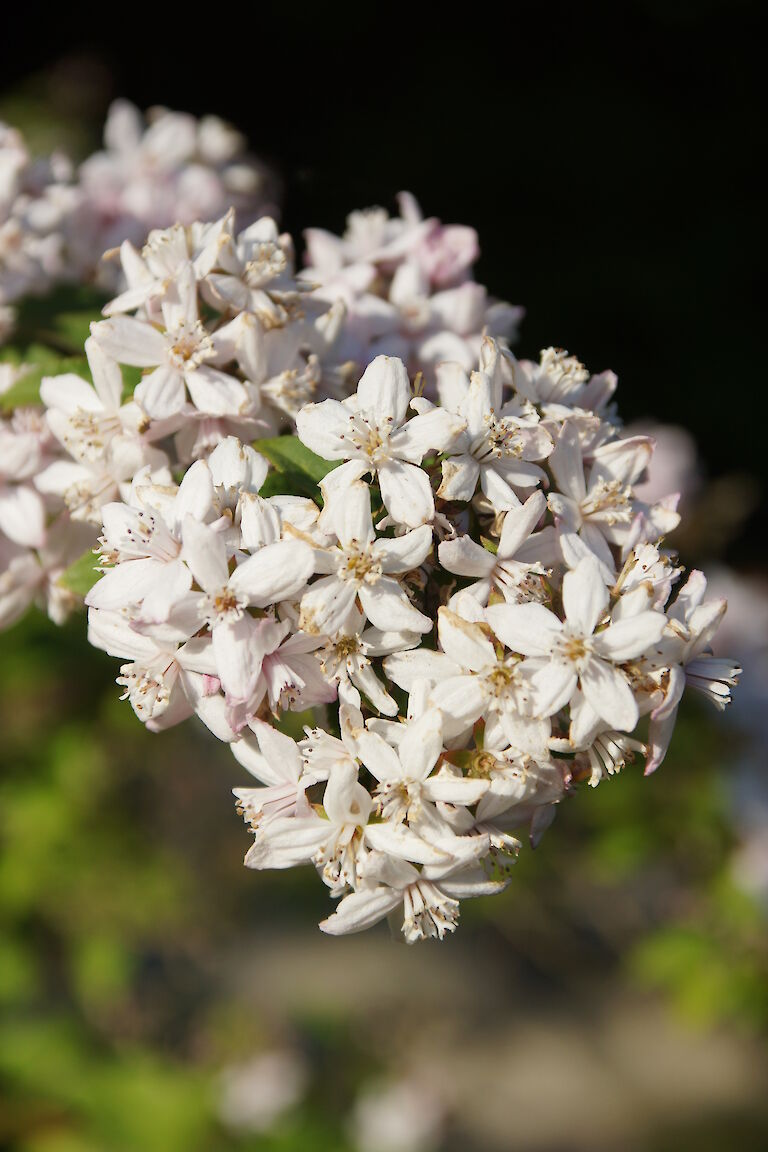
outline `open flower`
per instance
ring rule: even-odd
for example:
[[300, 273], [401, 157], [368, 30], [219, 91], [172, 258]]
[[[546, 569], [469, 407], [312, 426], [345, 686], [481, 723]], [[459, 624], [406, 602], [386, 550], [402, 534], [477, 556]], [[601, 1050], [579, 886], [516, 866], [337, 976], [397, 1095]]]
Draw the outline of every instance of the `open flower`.
[[642, 611], [632, 617], [609, 623], [607, 627], [595, 630], [605, 621], [609, 600], [596, 560], [587, 557], [563, 578], [564, 622], [542, 604], [502, 605], [491, 606], [486, 613], [492, 628], [508, 648], [528, 658], [523, 662], [522, 671], [529, 679], [537, 711], [544, 716], [552, 716], [571, 701], [578, 685], [594, 712], [609, 725], [621, 731], [631, 731], [638, 721], [638, 707], [627, 678], [617, 665], [640, 655], [660, 640], [666, 624], [664, 615], [653, 611]]
[[337, 507], [334, 525], [339, 545], [316, 552], [316, 571], [331, 573], [315, 583], [302, 597], [300, 625], [303, 631], [313, 634], [333, 635], [343, 628], [357, 600], [363, 612], [373, 625], [384, 630], [392, 629], [422, 633], [432, 629], [432, 621], [412, 605], [397, 577], [416, 568], [424, 561], [432, 546], [432, 531], [426, 524], [394, 539], [377, 538], [372, 523], [369, 489], [358, 482], [348, 489], [344, 499]]
[[297, 417], [297, 431], [303, 443], [327, 460], [344, 460], [348, 463], [330, 473], [322, 484], [326, 500], [344, 499], [347, 487], [369, 472], [377, 477], [384, 505], [395, 523], [413, 527], [430, 523], [434, 517], [434, 500], [427, 473], [419, 466], [428, 450], [444, 451], [461, 430], [461, 421], [446, 411], [434, 409], [405, 421], [412, 394], [407, 371], [401, 360], [380, 355], [368, 367], [359, 382], [356, 395], [343, 403], [331, 399], [304, 408]]

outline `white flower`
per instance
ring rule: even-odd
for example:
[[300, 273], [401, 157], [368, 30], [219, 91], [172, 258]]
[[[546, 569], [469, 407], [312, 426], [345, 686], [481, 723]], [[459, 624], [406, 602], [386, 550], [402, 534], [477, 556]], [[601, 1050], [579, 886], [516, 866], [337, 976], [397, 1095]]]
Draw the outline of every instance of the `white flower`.
[[107, 356], [92, 336], [84, 344], [93, 381], [93, 386], [73, 373], [43, 378], [40, 390], [41, 398], [47, 409], [47, 422], [55, 436], [74, 459], [84, 463], [94, 463], [103, 459], [114, 437], [139, 438], [147, 421], [135, 402], [122, 403], [123, 379], [119, 366]]
[[662, 668], [663, 698], [652, 712], [649, 736], [650, 755], [646, 764], [646, 775], [656, 770], [665, 758], [675, 723], [679, 703], [685, 687], [689, 685], [702, 693], [720, 710], [724, 709], [731, 701], [731, 688], [737, 684], [741, 669], [733, 660], [715, 658], [711, 653], [710, 643], [726, 611], [727, 605], [724, 599], [704, 600], [707, 584], [704, 574], [694, 569], [668, 612], [669, 629], [655, 663]]
[[[200, 692], [198, 684], [200, 676], [216, 676], [216, 668], [209, 638], [188, 639], [183, 630], [176, 635], [171, 628], [163, 639], [140, 633], [131, 627], [127, 618], [118, 612], [90, 608], [89, 613], [88, 638], [93, 645], [120, 659], [128, 658], [130, 662], [121, 666], [117, 683], [125, 688], [123, 699], [128, 699], [139, 719], [155, 731], [175, 724], [193, 714]], [[198, 673], [198, 679], [190, 677], [188, 673]]]
[[358, 889], [343, 898], [334, 914], [320, 924], [321, 929], [328, 934], [337, 935], [360, 931], [369, 928], [400, 907], [403, 915], [402, 932], [408, 943], [430, 938], [443, 939], [446, 934], [455, 931], [458, 924], [460, 898], [492, 894], [502, 890], [509, 881], [489, 879], [480, 867], [463, 865], [440, 869], [417, 869], [414, 865], [379, 852], [372, 852], [366, 860], [363, 880]]
[[169, 489], [147, 484], [134, 486], [135, 504], [111, 503], [102, 508], [103, 536], [99, 539], [102, 547], [102, 563], [112, 565], [87, 595], [86, 602], [90, 607], [113, 610], [140, 605], [142, 621], [165, 621], [172, 609], [191, 588], [191, 573], [181, 557], [181, 528], [186, 517], [205, 520], [212, 505], [213, 489], [210, 471], [206, 463], [200, 460], [189, 469], [178, 489]]
[[556, 447], [548, 462], [559, 490], [548, 496], [549, 506], [555, 516], [561, 548], [567, 564], [573, 568], [585, 556], [590, 554], [597, 559], [604, 582], [611, 585], [617, 576], [611, 545], [623, 548], [630, 543], [633, 522], [641, 509], [634, 497], [632, 486], [645, 470], [652, 454], [653, 444], [649, 438], [640, 436], [612, 442], [595, 449], [587, 479], [577, 428], [567, 421], [561, 428]]
[[505, 512], [498, 547], [495, 554], [465, 535], [442, 541], [438, 550], [440, 563], [446, 570], [461, 576], [478, 578], [466, 589], [484, 606], [494, 590], [498, 590], [506, 601], [513, 603], [533, 599], [540, 599], [544, 594], [543, 580], [547, 570], [542, 563], [542, 558], [547, 561], [551, 530], [531, 536], [546, 507], [546, 501], [542, 492], [536, 491], [528, 497], [524, 505]]
[[659, 612], [643, 611], [632, 617], [609, 623], [607, 627], [596, 630], [605, 620], [610, 600], [595, 559], [585, 558], [563, 578], [564, 621], [541, 604], [497, 605], [485, 610], [488, 620], [497, 635], [511, 650], [527, 657], [522, 667], [530, 682], [537, 711], [544, 716], [553, 715], [570, 702], [579, 686], [588, 705], [608, 725], [622, 731], [632, 731], [638, 720], [638, 706], [627, 678], [616, 665], [639, 656], [660, 639], [665, 626], [665, 617]]
[[455, 737], [469, 729], [481, 717], [502, 725], [501, 738], [514, 739], [531, 714], [531, 688], [518, 655], [499, 654], [486, 629], [476, 623], [470, 623], [444, 607], [438, 613], [438, 633], [442, 651], [436, 652], [424, 648], [391, 656], [384, 663], [386, 673], [396, 684], [410, 692], [418, 680], [428, 680], [433, 686], [428, 699], [443, 713], [446, 736]]
[[[431, 708], [419, 718], [406, 724], [395, 749], [375, 732], [363, 731], [357, 735], [358, 753], [362, 761], [379, 783], [373, 794], [377, 809], [386, 823], [372, 828], [370, 837], [375, 847], [389, 851], [392, 836], [397, 834], [388, 824], [400, 825], [406, 820], [410, 828], [452, 855], [462, 851], [435, 808], [436, 802], [458, 805], [474, 805], [488, 789], [488, 781], [463, 777], [445, 768], [433, 773], [443, 753], [443, 719], [437, 708]], [[376, 832], [384, 831], [377, 841]]]
[[248, 700], [256, 687], [264, 655], [272, 649], [272, 622], [268, 619], [256, 619], [245, 610], [250, 606], [263, 607], [293, 596], [307, 583], [314, 566], [312, 550], [301, 540], [282, 540], [266, 546], [239, 564], [230, 575], [226, 546], [222, 535], [188, 515], [182, 526], [183, 558], [203, 592], [199, 602], [199, 618], [210, 626], [220, 681], [226, 693], [234, 702]]
[[437, 409], [405, 421], [412, 394], [407, 371], [401, 360], [380, 355], [368, 367], [359, 382], [356, 396], [343, 403], [330, 399], [304, 408], [297, 417], [297, 431], [303, 443], [327, 460], [345, 460], [349, 462], [325, 477], [322, 492], [333, 500], [343, 499], [346, 487], [368, 473], [376, 474], [383, 502], [394, 522], [412, 527], [430, 523], [434, 517], [434, 501], [427, 474], [419, 466], [428, 450], [444, 451], [461, 429], [461, 422], [444, 411]]
[[502, 394], [504, 374], [503, 358], [496, 342], [485, 339], [481, 355], [481, 369], [468, 377], [460, 365], [443, 363], [438, 370], [438, 389], [443, 406], [461, 417], [466, 427], [443, 463], [443, 479], [438, 494], [447, 501], [467, 501], [472, 499], [479, 480], [483, 493], [496, 510], [505, 510], [518, 506], [520, 502], [515, 489], [536, 487], [546, 476], [534, 461], [544, 460], [552, 451], [553, 445], [549, 433], [538, 421], [538, 415], [530, 404], [522, 404], [514, 397], [505, 403]]
[[153, 370], [142, 378], [134, 393], [137, 402], [150, 419], [162, 420], [183, 413], [187, 392], [197, 410], [213, 416], [235, 416], [246, 414], [253, 400], [246, 386], [237, 378], [220, 370], [216, 365], [231, 361], [244, 325], [238, 318], [212, 334], [199, 319], [195, 270], [188, 261], [179, 270], [166, 289], [161, 306], [164, 330], [135, 317], [118, 316], [92, 324], [93, 337], [109, 356], [120, 363]]
[[349, 488], [337, 507], [334, 525], [339, 546], [316, 552], [316, 570], [331, 573], [317, 581], [303, 597], [301, 603], [301, 627], [306, 633], [332, 635], [342, 629], [357, 599], [368, 620], [379, 629], [424, 632], [431, 630], [432, 621], [412, 605], [397, 577], [418, 567], [428, 555], [432, 545], [432, 531], [426, 524], [394, 539], [376, 538], [372, 523], [369, 490], [358, 482]]

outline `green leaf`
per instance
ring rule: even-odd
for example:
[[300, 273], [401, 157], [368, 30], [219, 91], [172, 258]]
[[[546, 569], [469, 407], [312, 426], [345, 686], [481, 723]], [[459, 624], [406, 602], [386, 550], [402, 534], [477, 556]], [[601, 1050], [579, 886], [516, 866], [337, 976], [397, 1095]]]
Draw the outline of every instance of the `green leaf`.
[[321, 499], [317, 483], [304, 473], [293, 470], [279, 471], [281, 470], [270, 471], [258, 494], [263, 498], [278, 495], [294, 495], [308, 498], [320, 503]]
[[102, 319], [101, 310], [107, 299], [105, 294], [89, 286], [62, 285], [45, 297], [26, 297], [19, 305], [16, 325], [17, 339], [22, 342], [43, 342], [56, 348], [59, 353], [82, 353], [84, 343], [89, 334], [91, 321]]
[[69, 566], [59, 578], [58, 584], [68, 589], [78, 595], [84, 597], [101, 576], [95, 567], [100, 563], [98, 558], [90, 548], [80, 557]]
[[33, 344], [23, 350], [15, 348], [3, 349], [0, 361], [24, 366], [28, 369], [21, 378], [6, 392], [0, 396], [0, 411], [10, 411], [17, 407], [40, 404], [40, 383], [44, 377], [73, 373], [90, 380], [90, 376], [87, 361], [84, 357], [65, 357], [43, 345]]
[[279, 437], [255, 441], [253, 446], [261, 453], [281, 472], [289, 472], [302, 474], [316, 484], [342, 462], [338, 461], [328, 461], [317, 455], [301, 443], [297, 437], [285, 435]]

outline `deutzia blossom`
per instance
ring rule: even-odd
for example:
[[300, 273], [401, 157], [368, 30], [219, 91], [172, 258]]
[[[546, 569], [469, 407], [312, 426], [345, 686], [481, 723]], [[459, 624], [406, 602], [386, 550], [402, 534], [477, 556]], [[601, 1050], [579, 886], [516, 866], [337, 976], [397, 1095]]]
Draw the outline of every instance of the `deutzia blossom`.
[[552, 715], [571, 701], [578, 685], [591, 709], [607, 723], [620, 730], [631, 731], [637, 723], [639, 711], [628, 681], [617, 665], [639, 656], [660, 640], [666, 622], [662, 613], [643, 611], [630, 618], [605, 623], [610, 599], [600, 577], [598, 563], [590, 558], [584, 558], [575, 569], [564, 574], [562, 595], [565, 619], [561, 620], [540, 603], [492, 606], [487, 611], [487, 617], [496, 634], [508, 647], [524, 656], [521, 673], [526, 675], [533, 691], [536, 709], [544, 716]]
[[413, 528], [431, 522], [434, 517], [434, 500], [427, 475], [419, 466], [428, 449], [445, 451], [461, 430], [462, 422], [443, 410], [434, 409], [405, 421], [412, 394], [405, 365], [398, 359], [380, 356], [369, 365], [359, 382], [356, 394], [343, 403], [330, 399], [303, 409], [297, 418], [298, 434], [303, 443], [327, 460], [348, 461], [325, 478], [323, 490], [327, 499], [344, 498], [343, 490], [367, 473], [375, 474], [383, 501], [394, 522]]
[[432, 531], [426, 524], [395, 538], [376, 537], [371, 518], [370, 495], [367, 486], [356, 483], [351, 485], [337, 505], [334, 526], [338, 542], [336, 546], [316, 553], [316, 570], [330, 573], [311, 587], [301, 600], [301, 628], [311, 634], [332, 634], [342, 628], [357, 599], [364, 614], [373, 625], [382, 629], [398, 629], [422, 633], [432, 629], [432, 621], [412, 605], [398, 577], [418, 567], [426, 558], [432, 548]]
[[538, 416], [532, 406], [521, 402], [513, 395], [507, 402], [502, 399], [504, 368], [501, 352], [493, 341], [488, 340], [483, 346], [482, 369], [468, 377], [459, 364], [443, 364], [437, 380], [442, 404], [462, 419], [465, 430], [452, 448], [443, 464], [443, 479], [438, 493], [445, 501], [471, 500], [479, 481], [483, 493], [496, 510], [506, 510], [520, 504], [516, 490], [534, 488], [544, 477], [541, 467], [531, 462], [544, 460], [553, 450], [552, 437], [539, 422]]
[[[652, 772], [665, 755], [686, 683], [722, 708], [741, 670], [709, 649], [726, 602], [706, 599], [706, 580], [698, 571], [676, 592], [682, 569], [663, 539], [678, 523], [675, 492], [644, 500], [642, 487], [655, 444], [648, 436], [622, 434], [612, 372], [591, 373], [576, 357], [550, 346], [536, 362], [515, 359], [506, 345], [516, 316], [470, 278], [478, 243], [474, 230], [423, 219], [412, 197], [401, 197], [399, 218], [380, 210], [352, 214], [343, 238], [316, 229], [307, 234], [310, 269], [295, 277], [292, 244], [270, 217], [240, 219], [220, 197], [237, 186], [241, 143], [220, 123], [160, 112], [148, 127], [124, 104], [110, 113], [107, 149], [83, 170], [83, 182], [105, 210], [95, 231], [116, 227], [115, 295], [84, 346], [92, 381], [69, 372], [44, 378], [40, 406], [22, 404], [0, 419], [0, 625], [7, 626], [36, 600], [58, 621], [77, 604], [82, 579], [95, 578], [87, 596], [90, 641], [120, 661], [117, 683], [139, 719], [154, 733], [196, 716], [255, 781], [234, 791], [253, 838], [245, 863], [255, 869], [313, 866], [337, 905], [320, 926], [329, 935], [364, 930], [386, 917], [409, 943], [454, 932], [463, 898], [502, 892], [526, 841], [535, 848], [564, 800], [583, 783], [600, 787], [637, 758]], [[0, 252], [16, 253], [0, 280], [0, 307], [59, 276], [61, 258], [88, 247], [88, 228], [69, 229], [52, 163], [36, 182], [22, 141], [0, 131]], [[13, 407], [16, 369], [0, 376], [3, 410]], [[289, 711], [307, 725], [299, 741], [282, 731]]]

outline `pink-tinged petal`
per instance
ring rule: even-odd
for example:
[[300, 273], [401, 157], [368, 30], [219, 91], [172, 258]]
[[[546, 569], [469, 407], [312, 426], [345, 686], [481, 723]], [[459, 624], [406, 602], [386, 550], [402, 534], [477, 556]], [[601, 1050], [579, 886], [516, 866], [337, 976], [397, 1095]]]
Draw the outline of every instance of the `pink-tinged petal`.
[[119, 408], [121, 403], [123, 384], [122, 374], [117, 363], [105, 353], [104, 348], [92, 336], [85, 341], [85, 350], [92, 376], [95, 390], [104, 408], [108, 411], [116, 412]]
[[424, 793], [431, 800], [455, 805], [470, 806], [478, 802], [487, 791], [490, 785], [489, 781], [485, 779], [463, 777], [446, 771], [441, 771], [424, 782]]
[[312, 549], [301, 540], [283, 540], [266, 546], [236, 568], [229, 581], [230, 587], [239, 595], [244, 595], [253, 606], [260, 607], [290, 599], [302, 590], [314, 572], [314, 557]]
[[365, 830], [366, 840], [374, 850], [383, 852], [393, 857], [425, 865], [444, 865], [451, 860], [447, 852], [423, 839], [412, 830], [403, 824], [386, 823], [368, 825]]
[[152, 587], [145, 594], [142, 605], [142, 620], [147, 621], [163, 621], [167, 620], [175, 605], [179, 603], [191, 588], [192, 578], [191, 572], [185, 563], [180, 559], [163, 565], [162, 570]]
[[474, 494], [480, 474], [480, 467], [477, 461], [471, 455], [458, 455], [444, 461], [442, 465], [442, 481], [438, 491], [438, 497], [448, 501], [470, 501]]
[[327, 838], [331, 829], [329, 822], [314, 815], [307, 817], [276, 817], [258, 832], [256, 840], [246, 855], [244, 863], [247, 867], [257, 869], [285, 869], [308, 863]]
[[443, 712], [445, 737], [449, 739], [470, 727], [483, 714], [488, 702], [487, 693], [479, 678], [474, 676], [460, 676], [444, 680], [434, 686], [429, 697], [431, 705]]
[[480, 578], [489, 577], [496, 566], [496, 557], [481, 545], [472, 540], [469, 535], [463, 535], [451, 540], [446, 540], [440, 543], [438, 550], [439, 561], [443, 568], [457, 575]]
[[162, 365], [142, 379], [135, 389], [134, 398], [150, 419], [162, 420], [178, 414], [184, 407], [186, 396], [184, 380], [180, 372], [168, 365]]
[[339, 498], [332, 506], [332, 527], [344, 549], [363, 546], [373, 541], [375, 534], [372, 522], [369, 487], [356, 481], [343, 491], [339, 491]]
[[609, 482], [617, 481], [622, 485], [633, 485], [638, 481], [650, 462], [653, 452], [654, 440], [647, 436], [635, 436], [617, 440], [599, 447], [594, 451], [592, 468], [590, 474], [590, 488], [602, 480]]
[[[218, 674], [216, 661], [211, 640], [207, 637], [197, 637], [190, 640], [179, 648], [176, 657], [180, 666], [186, 670], [203, 674], [207, 678], [218, 681]], [[213, 694], [207, 690], [205, 694]], [[218, 692], [218, 686], [214, 691]]]
[[332, 915], [318, 925], [325, 934], [340, 935], [362, 931], [376, 924], [397, 907], [402, 901], [402, 892], [385, 886], [380, 886], [372, 889], [356, 891], [343, 898]]
[[417, 720], [410, 723], [399, 745], [399, 757], [408, 779], [424, 780], [432, 770], [443, 750], [443, 727], [441, 713], [436, 709], [430, 709]]
[[385, 629], [427, 632], [433, 628], [432, 621], [413, 606], [398, 583], [388, 577], [381, 577], [375, 585], [363, 585], [358, 591], [361, 603], [367, 617], [374, 626]]
[[193, 371], [187, 371], [184, 378], [192, 401], [198, 411], [213, 416], [236, 416], [244, 412], [250, 403], [250, 397], [244, 385], [234, 377], [208, 365], [204, 365]]
[[454, 414], [442, 408], [434, 408], [427, 412], [416, 416], [409, 420], [390, 440], [390, 449], [397, 458], [419, 465], [428, 451], [446, 452], [464, 428], [464, 422]]
[[303, 770], [302, 758], [295, 741], [277, 730], [269, 723], [259, 720], [252, 720], [250, 726], [257, 738], [260, 750], [273, 774], [273, 779], [265, 779], [265, 783], [298, 783]]
[[95, 323], [91, 326], [91, 333], [107, 355], [119, 363], [140, 367], [151, 367], [164, 363], [166, 354], [166, 339], [159, 331], [146, 322], [130, 317], [119, 316]]
[[128, 619], [120, 612], [90, 608], [88, 615], [88, 640], [93, 646], [101, 649], [111, 656], [132, 661], [149, 662], [158, 652], [158, 644], [151, 638], [140, 634], [133, 629]]
[[434, 517], [434, 498], [426, 472], [418, 466], [394, 459], [379, 467], [378, 476], [382, 499], [387, 510], [395, 522], [414, 528], [431, 522]]
[[373, 545], [372, 550], [377, 559], [381, 562], [383, 572], [390, 574], [407, 572], [419, 567], [430, 553], [432, 545], [432, 528], [428, 525], [423, 525], [399, 537], [378, 539]]
[[336, 576], [332, 575], [316, 581], [308, 592], [301, 599], [300, 628], [311, 635], [333, 635], [342, 628], [354, 604], [356, 593], [355, 586], [350, 582], [341, 581]]
[[383, 667], [387, 677], [410, 694], [417, 681], [425, 680], [433, 683], [461, 675], [461, 668], [447, 657], [444, 653], [436, 652], [426, 649], [417, 650], [394, 654], [385, 659]]
[[553, 716], [570, 701], [577, 687], [577, 675], [570, 664], [549, 661], [541, 667], [536, 669], [531, 676], [530, 680], [536, 713], [544, 717]]
[[[569, 568], [575, 569], [585, 559], [592, 559], [598, 563], [601, 577], [604, 583], [610, 586], [614, 584], [616, 579], [615, 567], [611, 556], [609, 564], [605, 563], [590, 546], [586, 539], [577, 533], [558, 530], [558, 544], [565, 562]], [[604, 547], [606, 542], [601, 537]], [[600, 536], [599, 530], [596, 535]]]
[[562, 631], [562, 623], [556, 616], [542, 605], [533, 602], [520, 605], [493, 605], [486, 610], [486, 619], [497, 637], [511, 650], [526, 656], [546, 656], [550, 653], [554, 642]]
[[598, 562], [590, 558], [584, 558], [574, 570], [566, 572], [563, 581], [563, 605], [569, 625], [575, 626], [584, 636], [590, 636], [603, 615], [609, 603], [609, 594], [601, 577]]
[[383, 355], [377, 357], [369, 364], [359, 382], [357, 390], [358, 401], [361, 410], [371, 414], [379, 427], [392, 429], [401, 423], [405, 418], [412, 393], [407, 369], [400, 359]]
[[305, 405], [298, 413], [296, 418], [297, 434], [302, 443], [324, 459], [331, 461], [345, 459], [359, 454], [349, 437], [351, 413], [340, 401], [328, 399], [320, 403]]
[[534, 530], [546, 508], [546, 499], [542, 491], [533, 492], [521, 507], [511, 509], [505, 514], [498, 550], [499, 560], [512, 558]]
[[356, 736], [356, 746], [357, 754], [365, 766], [379, 782], [396, 781], [402, 779], [404, 775], [401, 763], [395, 750], [380, 736], [363, 728]]
[[226, 743], [230, 743], [238, 738], [238, 732], [234, 730], [228, 719], [229, 709], [223, 695], [206, 696], [205, 678], [194, 673], [184, 671], [183, 676], [184, 689], [190, 702], [194, 704], [194, 710], [196, 714], [216, 738]]
[[651, 774], [661, 765], [665, 758], [670, 744], [677, 718], [677, 707], [675, 706], [666, 714], [657, 718], [651, 718], [649, 728], [647, 745], [649, 754], [647, 758], [644, 773], [647, 776]]
[[208, 593], [217, 593], [228, 584], [229, 577], [226, 548], [223, 537], [189, 515], [182, 524], [182, 557], [189, 566], [197, 583]]
[[45, 511], [43, 501], [38, 493], [24, 484], [0, 490], [0, 531], [15, 543], [23, 546], [35, 548], [41, 547], [45, 542]]
[[454, 413], [458, 412], [465, 399], [470, 386], [469, 376], [463, 365], [455, 361], [445, 361], [436, 365], [435, 374], [438, 393], [442, 407]]
[[599, 658], [592, 658], [582, 672], [580, 678], [582, 690], [588, 702], [596, 713], [609, 725], [617, 730], [630, 732], [636, 727], [639, 716], [638, 706], [628, 682], [621, 672], [611, 664]]
[[578, 430], [573, 422], [566, 420], [561, 429], [554, 450], [548, 460], [549, 467], [553, 474], [559, 491], [579, 503], [585, 498], [586, 490], [583, 462]]
[[247, 700], [253, 692], [260, 673], [265, 652], [265, 646], [262, 642], [263, 625], [271, 621], [258, 621], [244, 613], [239, 619], [217, 622], [212, 630], [212, 642], [217, 671], [229, 703], [235, 703]]
[[209, 465], [203, 460], [197, 460], [192, 464], [183, 477], [173, 505], [174, 520], [179, 527], [188, 515], [199, 521], [204, 520], [213, 503], [213, 482]]
[[158, 581], [163, 579], [166, 564], [150, 558], [126, 561], [107, 571], [90, 590], [84, 600], [89, 607], [114, 610], [141, 603], [146, 595], [151, 593]]
[[48, 409], [58, 410], [70, 416], [75, 415], [78, 411], [91, 412], [101, 412], [102, 404], [93, 387], [80, 377], [74, 374], [68, 373], [59, 376], [42, 378], [40, 389], [40, 395], [43, 402]]
[[520, 500], [506, 479], [500, 473], [500, 469], [491, 465], [483, 465], [480, 471], [481, 489], [496, 511], [506, 511], [520, 507]]
[[470, 623], [442, 606], [438, 613], [438, 630], [441, 647], [447, 656], [460, 667], [477, 673], [496, 664], [496, 656], [494, 646], [484, 631], [476, 624]]
[[666, 626], [666, 618], [662, 612], [643, 611], [633, 616], [625, 618], [613, 623], [604, 631], [597, 634], [594, 638], [594, 649], [599, 655], [616, 663], [636, 658], [641, 655], [660, 640]]

